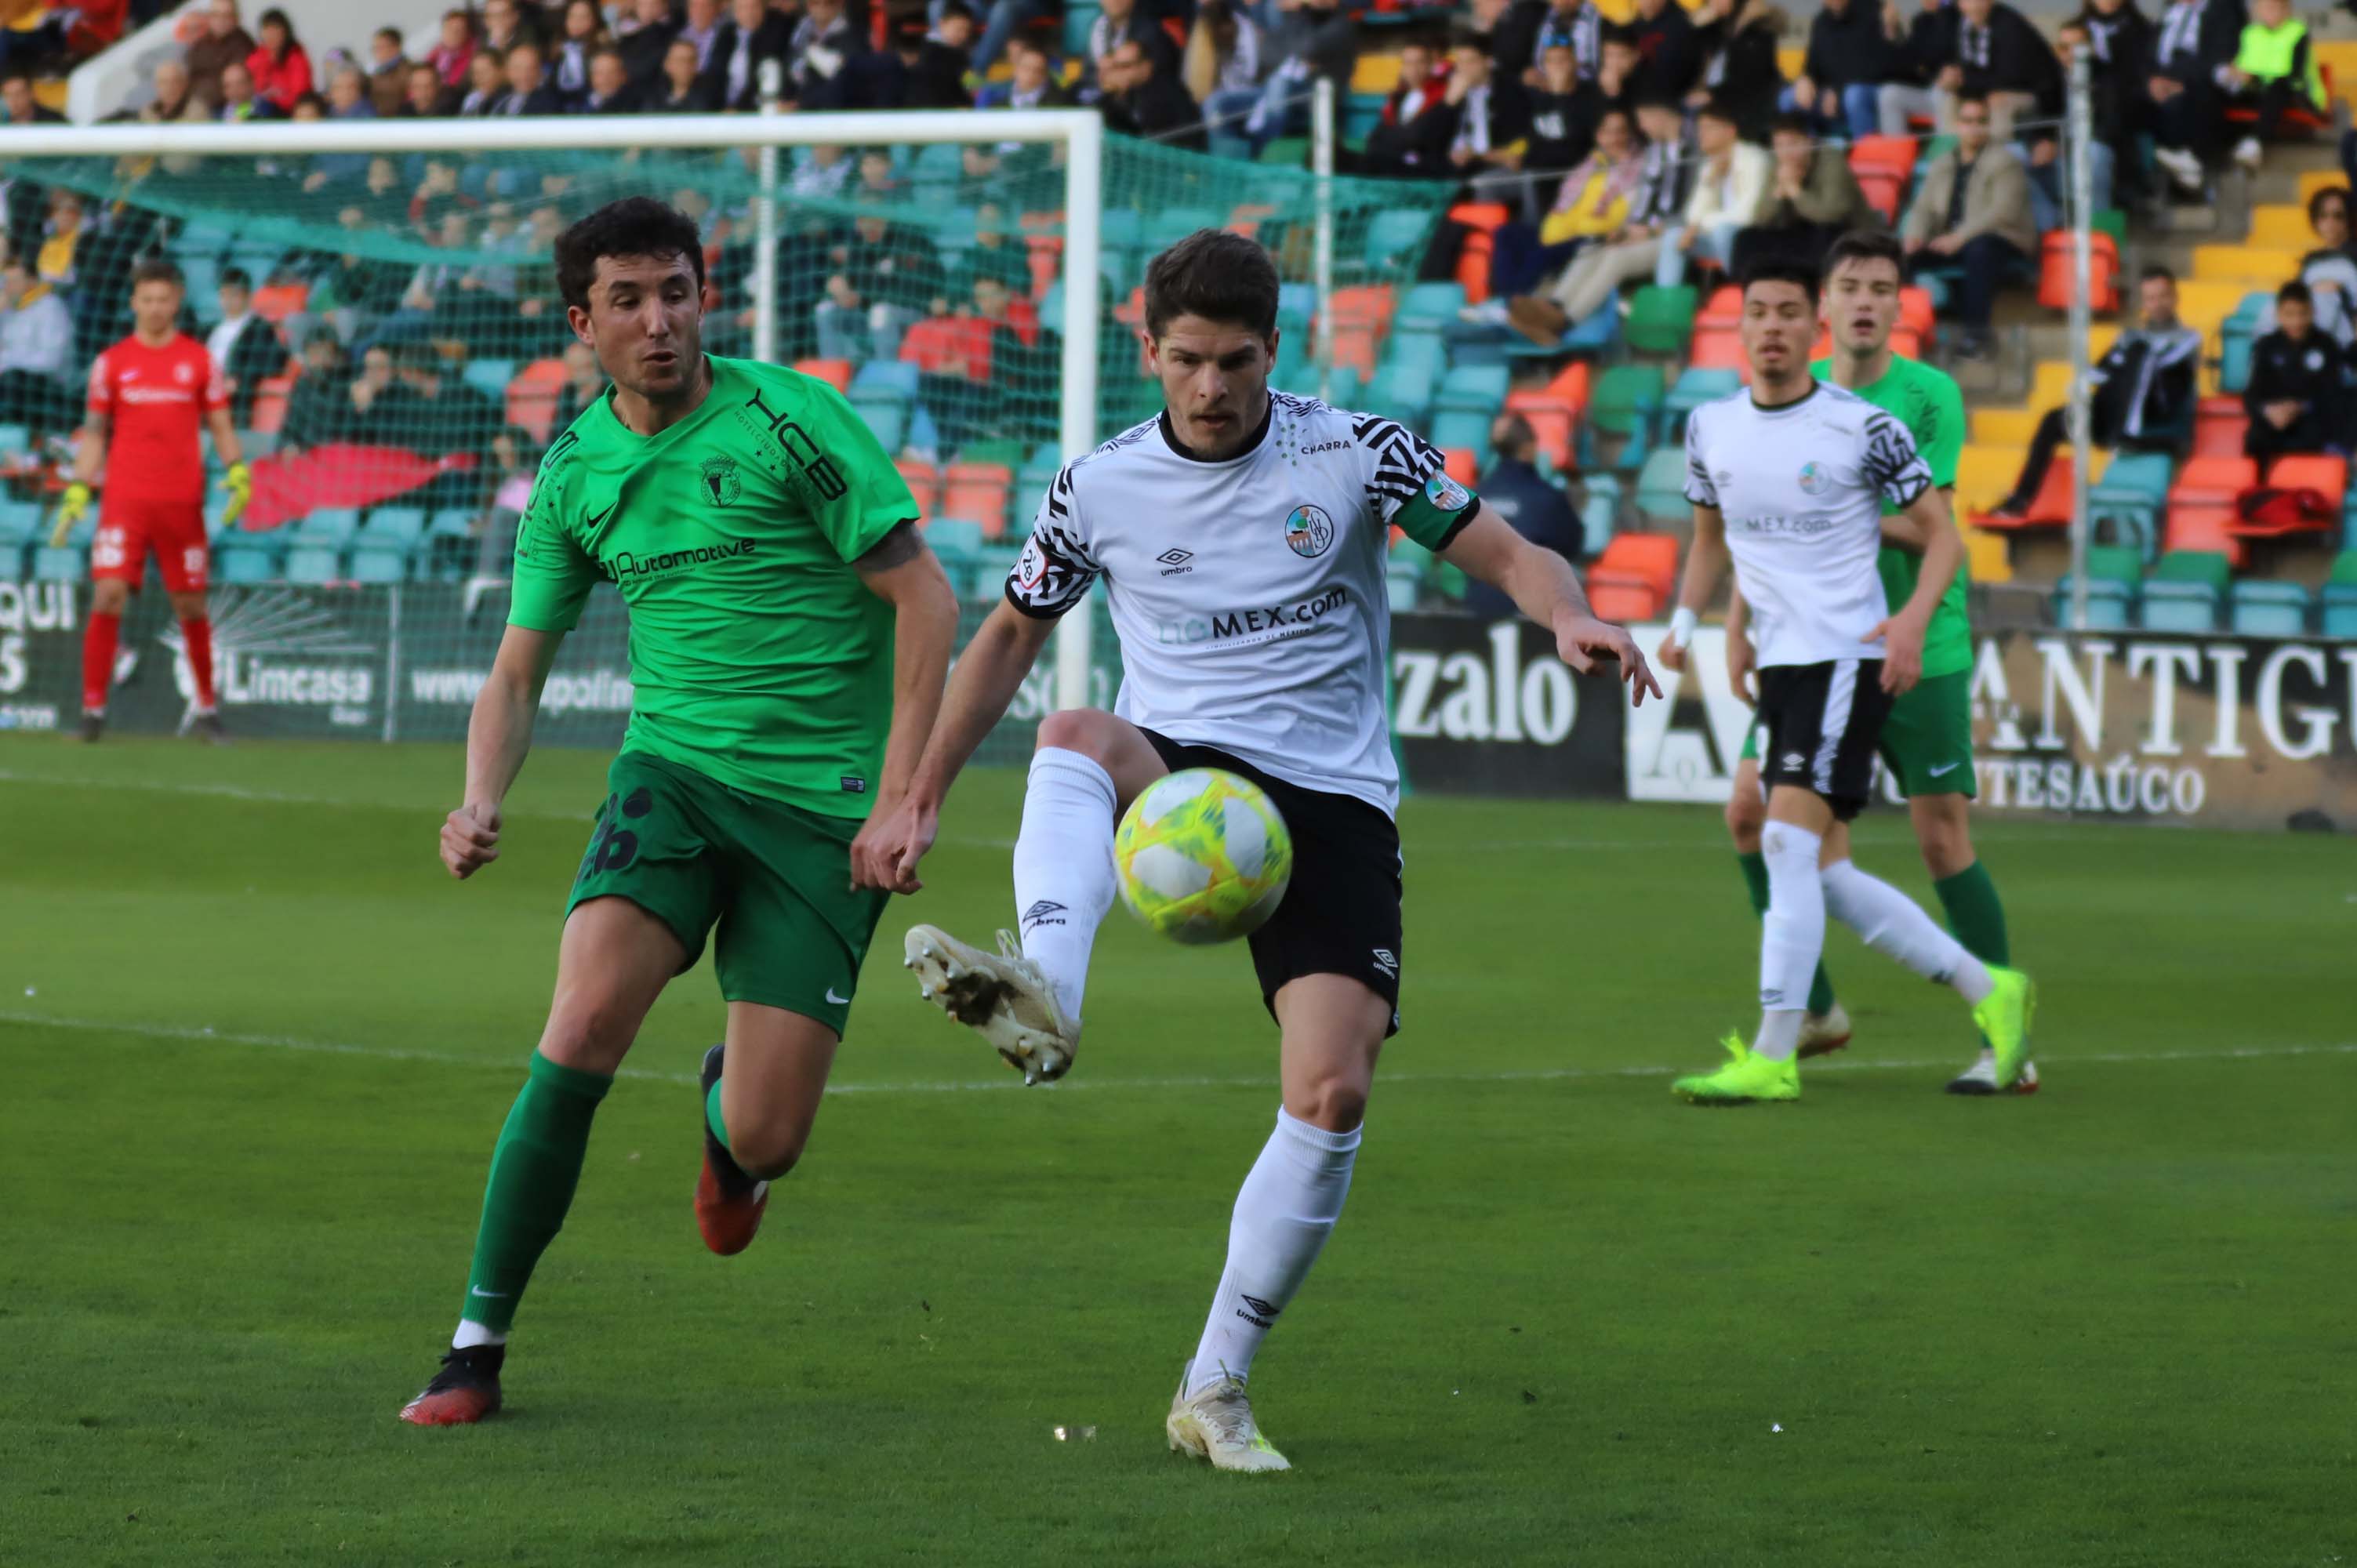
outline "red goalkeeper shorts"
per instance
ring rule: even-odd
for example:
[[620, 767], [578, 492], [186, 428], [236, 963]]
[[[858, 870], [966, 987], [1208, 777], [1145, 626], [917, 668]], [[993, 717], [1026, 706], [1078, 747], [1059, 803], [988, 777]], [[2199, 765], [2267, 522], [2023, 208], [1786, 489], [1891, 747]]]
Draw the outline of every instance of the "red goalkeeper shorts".
[[144, 577], [147, 554], [154, 553], [165, 587], [173, 593], [206, 591], [210, 556], [201, 502], [107, 501], [102, 505], [100, 525], [94, 535], [91, 575], [94, 580], [122, 580], [136, 586]]

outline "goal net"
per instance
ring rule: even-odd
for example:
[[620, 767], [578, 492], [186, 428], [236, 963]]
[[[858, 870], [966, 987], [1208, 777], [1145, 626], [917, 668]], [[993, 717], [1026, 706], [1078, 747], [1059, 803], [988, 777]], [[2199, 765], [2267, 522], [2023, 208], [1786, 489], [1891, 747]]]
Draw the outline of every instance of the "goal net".
[[[1092, 114], [1060, 113], [365, 124], [16, 131], [0, 149], [16, 311], [47, 358], [0, 373], [0, 583], [14, 583], [28, 658], [0, 667], [0, 721], [39, 725], [44, 702], [70, 716], [76, 668], [65, 618], [79, 619], [92, 520], [55, 548], [48, 538], [91, 360], [129, 329], [130, 274], [142, 261], [170, 259], [188, 282], [183, 326], [214, 349], [255, 479], [251, 507], [226, 529], [213, 491], [215, 628], [223, 699], [232, 725], [249, 732], [456, 739], [500, 636], [512, 535], [544, 446], [605, 384], [592, 356], [571, 338], [554, 275], [552, 241], [573, 219], [621, 196], [656, 196], [694, 216], [705, 237], [707, 349], [791, 363], [840, 387], [899, 463], [973, 620], [987, 609], [1058, 463], [1160, 407], [1137, 348], [1144, 264], [1156, 251], [1201, 226], [1243, 228], [1269, 246], [1286, 280], [1276, 384], [1357, 401], [1393, 298], [1411, 283], [1448, 192], [1441, 187], [1336, 179], [1326, 188], [1300, 168], [1239, 164], [1103, 135]], [[628, 712], [627, 618], [617, 595], [600, 591], [550, 681], [542, 735], [558, 743], [612, 744]], [[116, 723], [169, 728], [186, 707], [175, 625], [150, 592], [128, 623]], [[1111, 637], [1100, 630], [1061, 671], [1064, 694], [1108, 701], [1118, 667]], [[1058, 671], [1044, 665], [1011, 715], [1020, 723], [1057, 704]], [[1317, 288], [1321, 226], [1331, 242], [1330, 296]], [[1313, 323], [1332, 332], [1331, 356], [1313, 351]]]

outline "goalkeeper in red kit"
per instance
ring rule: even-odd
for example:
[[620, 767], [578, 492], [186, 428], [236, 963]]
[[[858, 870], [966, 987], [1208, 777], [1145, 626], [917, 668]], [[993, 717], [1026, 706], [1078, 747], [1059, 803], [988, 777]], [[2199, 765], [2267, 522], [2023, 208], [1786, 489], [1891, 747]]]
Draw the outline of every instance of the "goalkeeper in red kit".
[[88, 420], [77, 446], [73, 478], [59, 508], [54, 542], [60, 543], [88, 510], [102, 462], [106, 477], [91, 562], [94, 588], [84, 643], [82, 738], [93, 742], [102, 734], [124, 610], [152, 551], [182, 630], [194, 689], [193, 728], [210, 739], [223, 738], [216, 706], [207, 596], [210, 553], [203, 508], [205, 463], [199, 432], [210, 429], [215, 450], [229, 467], [221, 487], [231, 497], [224, 521], [233, 523], [251, 495], [251, 478], [229, 413], [225, 383], [202, 343], [178, 329], [184, 292], [183, 276], [170, 263], [148, 262], [135, 270], [132, 299], [135, 330], [92, 362], [88, 396]]

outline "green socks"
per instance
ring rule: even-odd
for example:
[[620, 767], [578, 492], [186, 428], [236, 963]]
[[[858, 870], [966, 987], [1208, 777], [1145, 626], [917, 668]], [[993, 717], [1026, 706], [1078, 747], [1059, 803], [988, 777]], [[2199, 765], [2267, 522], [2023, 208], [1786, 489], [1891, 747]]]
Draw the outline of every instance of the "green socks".
[[611, 1087], [612, 1078], [560, 1066], [534, 1051], [528, 1079], [516, 1099], [495, 1145], [461, 1318], [502, 1337], [510, 1329], [519, 1299], [543, 1251], [560, 1230], [577, 1184], [597, 1106]]
[[[1757, 851], [1738, 854], [1738, 860], [1749, 889], [1755, 914], [1764, 916], [1770, 901], [1769, 877], [1763, 855]], [[1835, 1001], [1834, 987], [1821, 961], [1814, 971], [1806, 1011], [1813, 1015], [1822, 1015], [1831, 1010]]]
[[707, 1094], [705, 1114], [708, 1128], [723, 1148], [733, 1150], [723, 1113], [721, 1095], [721, 1079], [716, 1079]]
[[1995, 884], [1978, 860], [1962, 871], [1933, 884], [1953, 934], [1968, 951], [1986, 964], [2010, 967], [2009, 948], [2005, 916]]

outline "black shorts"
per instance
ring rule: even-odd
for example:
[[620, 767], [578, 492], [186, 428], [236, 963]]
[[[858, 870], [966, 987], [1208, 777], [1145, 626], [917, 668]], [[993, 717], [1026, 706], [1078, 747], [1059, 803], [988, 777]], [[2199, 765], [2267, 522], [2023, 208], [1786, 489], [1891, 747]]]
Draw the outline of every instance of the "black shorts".
[[1783, 783], [1812, 790], [1828, 801], [1837, 821], [1853, 821], [1868, 802], [1876, 751], [1894, 699], [1881, 688], [1882, 661], [1862, 658], [1797, 666], [1771, 666], [1760, 669], [1758, 718], [1764, 732], [1760, 773], [1764, 789]]
[[1396, 1033], [1402, 950], [1402, 860], [1396, 823], [1379, 808], [1355, 797], [1311, 789], [1277, 779], [1216, 747], [1178, 742], [1146, 728], [1141, 731], [1171, 771], [1211, 767], [1241, 775], [1266, 791], [1287, 824], [1295, 852], [1294, 870], [1286, 896], [1268, 922], [1247, 940], [1265, 1003], [1275, 1017], [1274, 997], [1286, 983], [1305, 975], [1332, 973], [1357, 979], [1379, 994], [1393, 1010], [1386, 1036]]

